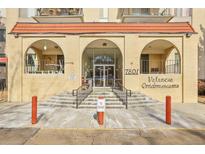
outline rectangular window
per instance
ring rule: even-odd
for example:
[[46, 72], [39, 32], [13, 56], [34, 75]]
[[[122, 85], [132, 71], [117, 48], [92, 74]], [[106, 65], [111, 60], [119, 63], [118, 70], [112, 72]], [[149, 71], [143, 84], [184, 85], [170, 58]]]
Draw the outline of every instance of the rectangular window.
[[20, 8], [19, 11], [19, 17], [26, 18], [31, 17], [36, 15], [36, 9], [34, 8]]
[[182, 17], [187, 17], [192, 15], [192, 9], [188, 8], [175, 8], [174, 11], [175, 16]]
[[108, 8], [100, 8], [99, 13], [99, 18], [100, 22], [108, 22]]
[[6, 17], [6, 9], [4, 8], [0, 8], [0, 17]]
[[132, 10], [132, 14], [135, 15], [150, 15], [150, 8], [133, 8]]

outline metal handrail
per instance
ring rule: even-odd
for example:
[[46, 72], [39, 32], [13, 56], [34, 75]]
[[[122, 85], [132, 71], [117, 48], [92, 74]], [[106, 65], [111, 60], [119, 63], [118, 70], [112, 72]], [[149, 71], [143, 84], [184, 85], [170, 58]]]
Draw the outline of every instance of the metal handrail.
[[132, 93], [130, 89], [125, 88], [121, 83], [117, 82], [115, 86], [112, 87], [112, 90], [117, 96], [120, 100], [121, 102], [122, 100], [123, 104], [125, 104], [126, 109], [128, 109], [128, 96], [131, 96]]
[[73, 96], [76, 96], [76, 109], [78, 109], [78, 107], [82, 102], [93, 90], [93, 89], [92, 85], [88, 84], [83, 84], [85, 85], [82, 85], [76, 89], [73, 90], [72, 93]]

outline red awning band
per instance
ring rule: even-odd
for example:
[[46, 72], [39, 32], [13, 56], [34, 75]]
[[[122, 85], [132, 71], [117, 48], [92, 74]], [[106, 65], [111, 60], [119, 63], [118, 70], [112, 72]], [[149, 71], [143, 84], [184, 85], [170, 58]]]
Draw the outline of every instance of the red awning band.
[[58, 34], [56, 33], [63, 34], [76, 34], [97, 33], [195, 33], [195, 32], [191, 25], [188, 23], [171, 22], [169, 23], [65, 23], [67, 24], [63, 23], [56, 24], [50, 23], [44, 24], [46, 23], [17, 23], [12, 30], [11, 33], [18, 34], [46, 34], [51, 33]]

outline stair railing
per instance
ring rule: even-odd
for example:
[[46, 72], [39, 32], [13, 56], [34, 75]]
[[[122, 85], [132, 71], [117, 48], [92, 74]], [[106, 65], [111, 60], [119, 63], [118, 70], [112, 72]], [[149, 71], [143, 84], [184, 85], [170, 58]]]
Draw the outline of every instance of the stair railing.
[[79, 106], [82, 102], [93, 90], [93, 88], [91, 84], [84, 84], [82, 85], [76, 89], [73, 90], [72, 93], [73, 96], [76, 96], [76, 108], [77, 110]]
[[121, 101], [123, 102], [123, 106], [124, 104], [127, 110], [128, 108], [128, 96], [131, 96], [131, 92], [132, 94], [131, 90], [128, 89], [123, 86], [120, 82], [116, 82], [115, 86], [112, 87], [112, 92], [114, 92], [120, 100]]

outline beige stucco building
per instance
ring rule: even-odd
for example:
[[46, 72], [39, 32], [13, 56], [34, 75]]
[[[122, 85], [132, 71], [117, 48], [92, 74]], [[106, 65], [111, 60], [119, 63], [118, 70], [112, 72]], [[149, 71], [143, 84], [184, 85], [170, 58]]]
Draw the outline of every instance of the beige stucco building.
[[40, 100], [46, 99], [48, 97], [63, 91], [71, 91], [77, 88], [86, 82], [95, 88], [116, 86], [120, 84], [133, 91], [138, 91], [158, 100], [164, 101], [166, 95], [171, 95], [173, 102], [180, 103], [197, 103], [198, 56], [199, 40], [203, 35], [201, 27], [205, 26], [205, 9], [118, 9], [114, 8], [108, 9], [87, 9], [6, 9], [6, 18], [7, 37], [6, 48], [8, 59], [8, 100], [12, 102], [21, 102], [30, 101], [33, 95], [37, 95]]

